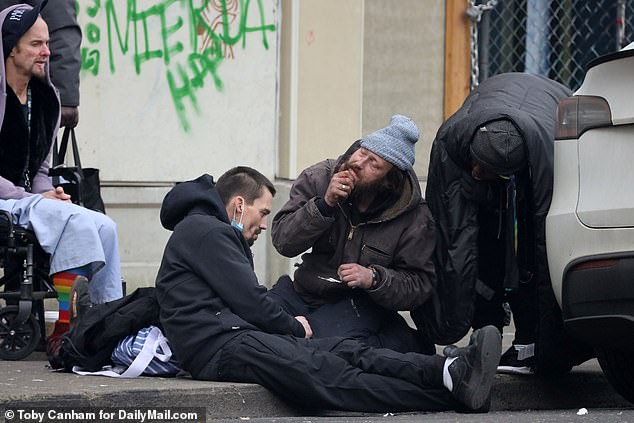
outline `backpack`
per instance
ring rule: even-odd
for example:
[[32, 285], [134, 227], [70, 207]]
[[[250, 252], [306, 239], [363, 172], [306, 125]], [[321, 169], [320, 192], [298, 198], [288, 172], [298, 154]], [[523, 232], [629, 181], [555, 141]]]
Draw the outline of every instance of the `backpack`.
[[52, 369], [64, 369], [71, 372], [74, 365], [93, 372], [111, 363], [111, 356], [118, 343], [127, 336], [137, 334], [140, 329], [152, 325], [160, 327], [159, 318], [159, 309], [155, 289], [151, 287], [139, 288], [129, 295], [111, 302], [95, 305], [87, 310], [76, 322], [72, 328], [63, 337], [59, 348], [47, 356]]

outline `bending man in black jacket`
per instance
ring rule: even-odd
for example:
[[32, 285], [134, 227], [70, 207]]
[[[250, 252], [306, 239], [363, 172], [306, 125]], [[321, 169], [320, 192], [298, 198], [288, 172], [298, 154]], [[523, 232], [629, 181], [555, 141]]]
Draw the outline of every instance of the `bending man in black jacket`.
[[429, 356], [412, 353], [401, 354], [385, 349], [375, 349], [346, 338], [309, 339], [313, 331], [304, 317], [289, 315], [269, 297], [266, 288], [260, 285], [254, 272], [250, 246], [266, 228], [275, 189], [267, 178], [251, 168], [239, 167], [226, 172], [215, 185], [211, 176], [204, 175], [195, 180], [179, 184], [165, 197], [161, 211], [161, 220], [164, 227], [174, 231], [166, 247], [156, 283], [161, 323], [177, 358], [195, 379], [255, 383], [261, 384], [286, 400], [313, 408], [340, 409], [374, 412], [405, 410], [445, 410], [455, 408], [474, 410], [486, 408], [501, 348], [499, 331], [491, 326], [474, 332], [468, 347], [451, 349], [451, 357]]
[[[539, 373], [550, 375], [567, 372], [572, 366], [588, 358], [586, 348], [574, 343], [563, 331], [563, 321], [551, 287], [546, 254], [545, 221], [551, 201], [553, 185], [553, 146], [558, 102], [570, 95], [570, 90], [557, 82], [540, 76], [520, 73], [507, 73], [494, 76], [484, 81], [468, 97], [459, 110], [440, 127], [432, 146], [426, 190], [426, 197], [436, 225], [437, 243], [435, 255], [438, 294], [447, 301], [444, 308], [421, 308], [411, 313], [415, 322], [426, 329], [436, 343], [445, 344], [461, 338], [469, 329], [492, 325], [502, 329], [506, 319], [503, 303], [509, 302], [516, 330], [513, 344], [502, 357], [498, 371], [525, 374]], [[436, 306], [442, 302], [428, 301]], [[434, 328], [430, 323], [439, 322]]]

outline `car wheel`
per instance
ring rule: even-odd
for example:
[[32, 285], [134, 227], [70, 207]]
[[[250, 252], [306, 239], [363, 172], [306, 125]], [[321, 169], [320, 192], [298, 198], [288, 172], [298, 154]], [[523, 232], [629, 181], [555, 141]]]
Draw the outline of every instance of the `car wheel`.
[[632, 359], [634, 351], [628, 350], [620, 350], [600, 348], [596, 348], [598, 360], [602, 369], [608, 380], [617, 392], [630, 402], [634, 403], [634, 363]]

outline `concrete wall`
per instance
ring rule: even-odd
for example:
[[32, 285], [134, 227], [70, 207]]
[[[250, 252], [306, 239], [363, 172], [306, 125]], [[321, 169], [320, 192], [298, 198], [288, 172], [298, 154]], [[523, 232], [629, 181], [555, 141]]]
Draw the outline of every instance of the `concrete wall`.
[[[431, 0], [226, 0], [225, 11], [203, 2], [159, 0], [80, 2], [79, 19], [84, 35], [79, 137], [83, 164], [100, 168], [108, 214], [118, 223], [123, 273], [129, 288], [153, 284], [169, 232], [159, 227], [159, 208], [164, 195], [175, 182], [193, 178], [205, 172], [217, 176], [234, 165], [251, 165], [276, 181], [279, 191], [274, 203], [275, 212], [285, 202], [293, 179], [306, 167], [325, 158], [338, 156], [356, 139], [386, 125], [394, 112], [410, 115], [420, 126], [423, 136], [417, 147], [416, 172], [425, 181], [430, 142], [442, 119], [444, 20], [444, 0]], [[271, 246], [269, 236], [254, 245], [256, 270], [263, 283], [269, 283], [284, 273], [292, 272], [294, 261], [281, 258]], [[218, 50], [208, 50], [216, 39]]]
[[[278, 0], [254, 0], [247, 3], [236, 0], [227, 0], [225, 10], [216, 3], [163, 0], [110, 1], [81, 3], [78, 18], [83, 31], [82, 56], [80, 123], [77, 129], [83, 164], [100, 168], [108, 214], [117, 222], [120, 236], [122, 271], [130, 289], [144, 285], [152, 285], [169, 232], [161, 228], [158, 217], [163, 196], [175, 182], [194, 178], [205, 172], [217, 176], [235, 165], [249, 165], [274, 179], [277, 147], [278, 49], [280, 7]], [[255, 248], [257, 269], [260, 274], [266, 274], [266, 244]]]
[[283, 7], [280, 79], [281, 83], [280, 104], [280, 147], [278, 177], [293, 179], [306, 167], [325, 158], [338, 156], [356, 139], [386, 125], [393, 114], [400, 113], [412, 117], [420, 127], [423, 136], [417, 147], [416, 170], [422, 180], [426, 178], [431, 141], [442, 121], [444, 33], [445, 1], [439, 0], [347, 0], [283, 0]]
[[284, 17], [282, 31], [282, 66], [280, 72], [282, 87], [280, 102], [280, 157], [278, 177], [293, 179], [306, 167], [320, 160], [338, 155], [359, 136], [361, 125], [361, 111], [363, 35], [363, 1], [322, 0], [284, 0], [282, 4]]
[[439, 126], [442, 122], [442, 111], [444, 64], [442, 59], [444, 52], [444, 29], [445, 1], [441, 0], [365, 0], [364, 33], [364, 59], [362, 97], [362, 134], [367, 134], [388, 124], [391, 115], [398, 113], [411, 117], [417, 124], [421, 132], [421, 138], [416, 146], [415, 170], [420, 179], [426, 179], [431, 143]]
[[[423, 135], [417, 145], [415, 169], [422, 183], [426, 180], [430, 147], [436, 131], [442, 122], [443, 105], [445, 0], [283, 0], [282, 41], [280, 76], [281, 84], [280, 107], [280, 162], [278, 170], [278, 194], [274, 204], [275, 211], [286, 202], [292, 180], [306, 167], [323, 159], [337, 157], [355, 140], [388, 124], [391, 116], [397, 112], [414, 118]], [[289, 260], [270, 250], [270, 281], [284, 273], [292, 273], [294, 264], [298, 259]]]

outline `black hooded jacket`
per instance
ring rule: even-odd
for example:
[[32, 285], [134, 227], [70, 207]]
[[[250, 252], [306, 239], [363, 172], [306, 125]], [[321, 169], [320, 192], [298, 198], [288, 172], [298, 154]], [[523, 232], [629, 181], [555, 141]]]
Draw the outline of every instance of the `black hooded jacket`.
[[277, 334], [286, 334], [305, 337], [303, 326], [268, 297], [267, 289], [259, 284], [254, 270], [251, 251], [240, 231], [232, 227], [211, 176], [204, 175], [194, 180], [178, 184], [168, 193], [163, 202], [160, 214], [162, 225], [173, 232], [166, 246], [156, 283], [161, 323], [175, 355], [181, 362], [184, 369], [196, 375], [224, 343], [245, 330], [257, 330]]
[[[25, 187], [25, 167], [28, 172], [30, 181], [33, 181], [41, 170], [42, 165], [49, 157], [56, 134], [60, 108], [57, 96], [53, 88], [37, 79], [33, 78], [30, 83], [32, 94], [32, 104], [31, 129], [30, 132], [20, 102], [11, 88], [7, 87], [5, 112], [0, 133], [0, 177], [4, 178], [19, 187]], [[47, 188], [51, 188], [49, 183]]]
[[[518, 204], [530, 229], [519, 236], [523, 246], [521, 265], [529, 268], [532, 280], [540, 286], [549, 286], [545, 239], [545, 220], [551, 201], [553, 181], [553, 144], [558, 102], [572, 93], [563, 85], [543, 77], [519, 73], [506, 73], [484, 80], [469, 96], [459, 110], [440, 127], [432, 146], [426, 193], [426, 198], [436, 223], [437, 243], [435, 258], [437, 277], [437, 296], [428, 303], [433, 305], [425, 309], [427, 316], [419, 320], [436, 343], [447, 344], [460, 339], [469, 330], [474, 309], [474, 288], [478, 274], [479, 257], [478, 244], [478, 214], [480, 206], [465, 190], [478, 190], [478, 186], [487, 182], [475, 182], [471, 176], [470, 144], [478, 127], [495, 120], [507, 119], [513, 122], [525, 140], [527, 161], [527, 166], [520, 178], [525, 182], [521, 192], [518, 183], [518, 195], [523, 196], [524, 205]], [[442, 305], [449, 298], [451, 306]]]

